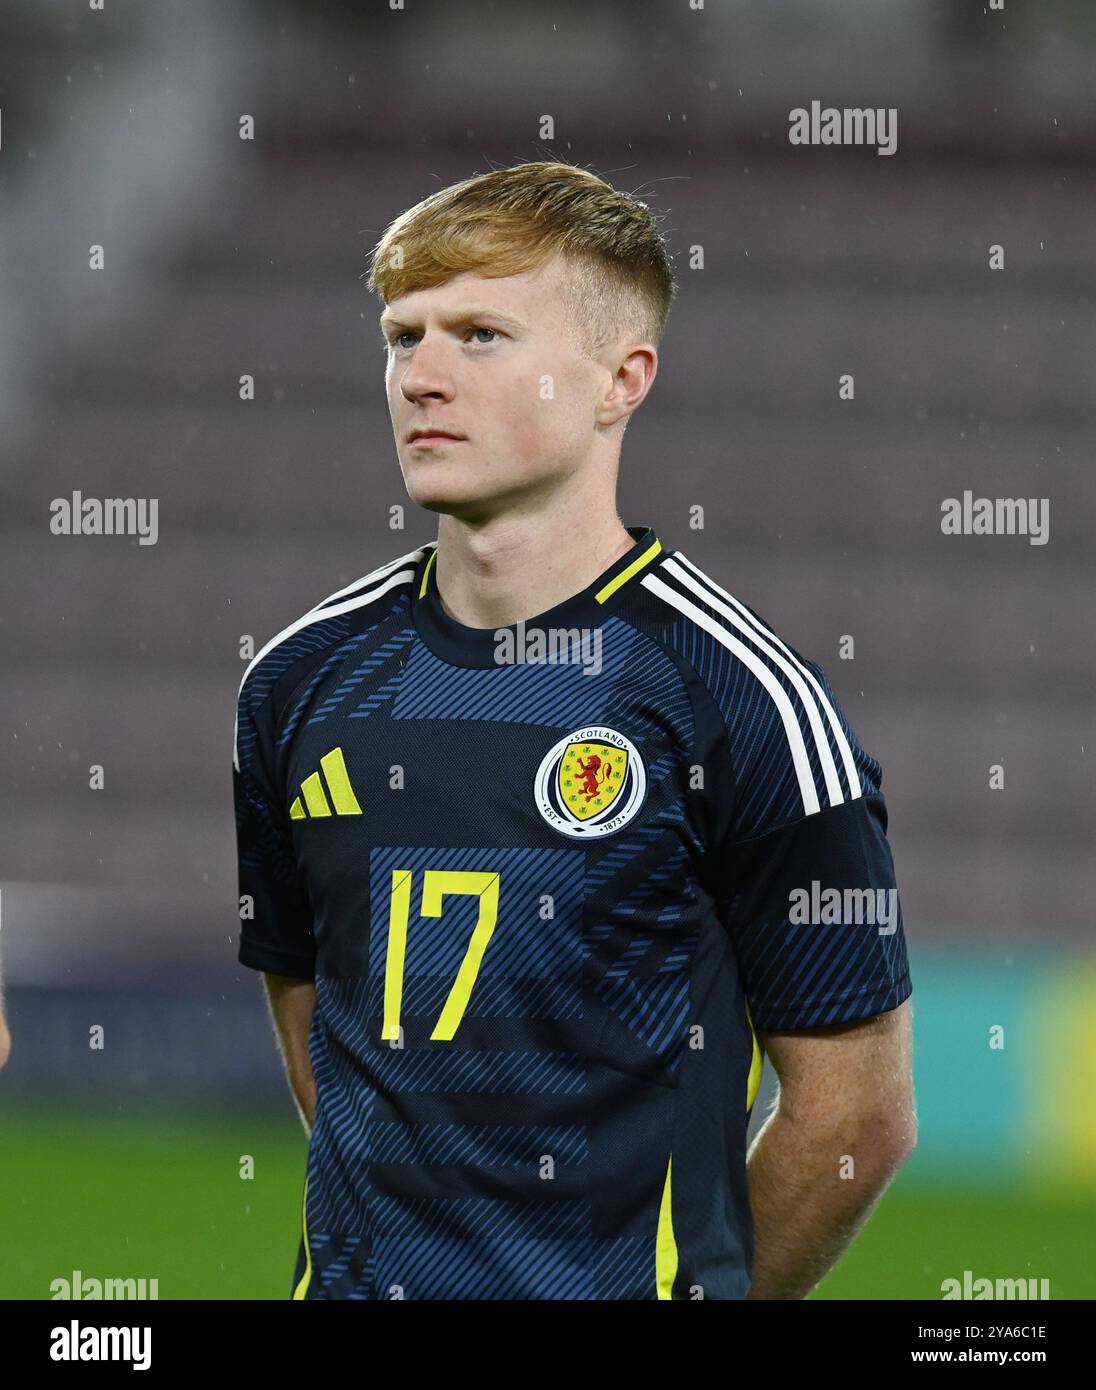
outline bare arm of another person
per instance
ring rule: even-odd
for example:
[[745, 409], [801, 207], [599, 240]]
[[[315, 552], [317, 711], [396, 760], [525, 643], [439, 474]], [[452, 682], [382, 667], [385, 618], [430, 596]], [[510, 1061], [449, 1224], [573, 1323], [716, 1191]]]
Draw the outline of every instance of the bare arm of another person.
[[869, 1019], [797, 1032], [758, 1034], [779, 1078], [780, 1093], [774, 1110], [756, 1136], [746, 1163], [755, 1230], [754, 1276], [748, 1299], [801, 1299], [807, 1295], [836, 1262], [866, 1220], [917, 1140], [911, 1064], [911, 1008], [908, 1000], [894, 1010]]
[[269, 1009], [276, 1031], [288, 1081], [307, 1133], [311, 1136], [315, 1113], [316, 1089], [309, 1055], [308, 1042], [316, 995], [314, 981], [264, 972], [264, 980]]
[[2, 974], [0, 974], [0, 1069], [5, 1065], [10, 1055], [11, 1047], [10, 1035], [5, 1018]]

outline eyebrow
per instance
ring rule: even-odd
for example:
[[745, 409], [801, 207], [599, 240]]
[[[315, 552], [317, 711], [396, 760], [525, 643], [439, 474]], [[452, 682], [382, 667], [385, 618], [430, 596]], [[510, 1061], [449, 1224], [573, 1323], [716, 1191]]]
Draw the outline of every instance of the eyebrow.
[[[470, 322], [474, 319], [485, 317], [493, 318], [520, 331], [525, 329], [527, 325], [492, 308], [485, 306], [458, 310], [446, 315], [440, 315], [440, 321], [444, 327], [454, 327]], [[412, 326], [395, 316], [389, 315], [386, 310], [380, 317], [379, 326], [383, 335], [389, 329], [396, 326], [406, 329]]]

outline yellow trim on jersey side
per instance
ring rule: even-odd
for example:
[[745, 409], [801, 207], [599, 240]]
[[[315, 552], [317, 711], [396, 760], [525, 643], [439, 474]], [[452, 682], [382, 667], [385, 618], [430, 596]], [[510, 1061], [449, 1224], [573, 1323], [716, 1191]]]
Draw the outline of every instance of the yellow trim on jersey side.
[[[672, 1287], [678, 1271], [679, 1259], [672, 1217], [672, 1154], [667, 1167], [658, 1220], [655, 1257], [657, 1296], [658, 1300], [672, 1300]], [[752, 1058], [747, 1084], [746, 1113], [750, 1112], [758, 1094], [763, 1072], [764, 1052], [753, 1026], [748, 1001], [744, 1001], [752, 1042]]]
[[595, 596], [597, 602], [602, 603], [641, 569], [650, 563], [662, 550], [661, 542], [656, 538], [644, 553], [640, 556], [618, 575], [599, 590]]
[[302, 1231], [306, 1257], [306, 1263], [305, 1270], [293, 1294], [293, 1301], [304, 1300], [310, 1283], [312, 1270], [311, 1255], [307, 1227], [307, 1199], [308, 1183], [306, 1177], [302, 1210]]
[[436, 546], [430, 556], [424, 569], [418, 597], [421, 599], [425, 596], [428, 586], [428, 578], [430, 570], [437, 552]]
[[[677, 1239], [673, 1231], [673, 1192], [670, 1186], [670, 1174], [673, 1168], [673, 1155], [666, 1165], [666, 1181], [662, 1185], [662, 1201], [658, 1209], [658, 1233], [655, 1237], [655, 1280], [659, 1298], [673, 1298], [673, 1281], [677, 1276]], [[750, 1074], [746, 1082], [746, 1114], [750, 1113], [761, 1086], [761, 1074], [765, 1067], [765, 1050], [758, 1040], [750, 1010], [750, 1001], [746, 1000], [746, 1018], [750, 1028], [750, 1039], [754, 1048], [750, 1061]]]
[[658, 1220], [655, 1257], [657, 1296], [658, 1300], [672, 1300], [672, 1289], [678, 1266], [678, 1252], [673, 1229], [671, 1183], [672, 1153], [667, 1167]]
[[748, 1001], [745, 1002], [746, 1014], [751, 1033], [752, 1047], [752, 1056], [750, 1069], [747, 1082], [747, 1090], [746, 1109], [748, 1114], [752, 1109], [761, 1083], [764, 1059], [764, 1052], [760, 1044], [752, 1022]]

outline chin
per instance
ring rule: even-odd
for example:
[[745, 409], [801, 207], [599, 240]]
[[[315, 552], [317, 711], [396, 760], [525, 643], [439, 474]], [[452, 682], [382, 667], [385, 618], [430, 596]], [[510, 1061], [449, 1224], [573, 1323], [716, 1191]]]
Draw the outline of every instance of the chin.
[[404, 481], [409, 498], [417, 505], [431, 511], [448, 512], [476, 506], [487, 500], [458, 476], [445, 477], [445, 470], [438, 465], [425, 463], [411, 467], [405, 474]]
[[412, 501], [422, 509], [440, 515], [451, 515], [459, 519], [471, 522], [490, 514], [488, 499], [458, 497], [428, 494], [420, 497], [412, 494]]

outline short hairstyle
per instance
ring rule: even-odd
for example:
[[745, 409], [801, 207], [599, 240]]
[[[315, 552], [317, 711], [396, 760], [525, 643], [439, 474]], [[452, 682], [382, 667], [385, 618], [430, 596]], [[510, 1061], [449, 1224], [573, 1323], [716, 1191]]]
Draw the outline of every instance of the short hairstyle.
[[463, 271], [494, 279], [538, 270], [559, 254], [569, 271], [564, 294], [573, 315], [575, 341], [591, 357], [621, 336], [634, 336], [658, 346], [676, 290], [670, 257], [653, 213], [637, 196], [616, 189], [594, 173], [561, 160], [525, 162], [472, 177], [436, 192], [392, 221], [373, 250], [366, 284], [386, 305], [402, 295], [441, 284]]

